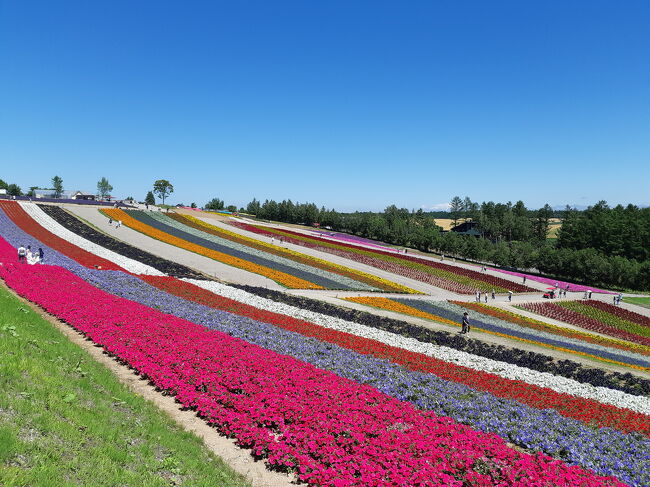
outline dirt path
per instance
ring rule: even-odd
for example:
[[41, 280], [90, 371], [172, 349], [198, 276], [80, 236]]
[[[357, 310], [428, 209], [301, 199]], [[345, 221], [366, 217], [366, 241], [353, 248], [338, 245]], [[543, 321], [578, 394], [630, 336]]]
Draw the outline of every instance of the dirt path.
[[295, 484], [295, 477], [266, 469], [265, 462], [255, 461], [248, 450], [238, 447], [234, 440], [221, 435], [215, 428], [211, 427], [192, 411], [183, 411], [173, 397], [163, 395], [130, 369], [105, 353], [102, 348], [96, 345], [73, 328], [49, 314], [34, 304], [13, 292], [4, 282], [0, 280], [0, 285], [6, 289], [24, 303], [30, 307], [59, 330], [72, 342], [88, 353], [93, 359], [106, 367], [123, 383], [127, 385], [132, 392], [141, 396], [152, 403], [170, 417], [185, 430], [194, 434], [200, 438], [208, 449], [221, 458], [235, 471], [245, 477], [255, 487], [289, 487]]

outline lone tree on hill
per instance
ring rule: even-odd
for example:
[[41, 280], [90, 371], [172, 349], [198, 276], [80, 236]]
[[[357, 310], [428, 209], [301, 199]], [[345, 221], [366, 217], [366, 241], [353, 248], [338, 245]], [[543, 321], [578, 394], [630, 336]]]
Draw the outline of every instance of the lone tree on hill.
[[206, 202], [205, 209], [214, 210], [220, 210], [224, 209], [225, 205], [224, 201], [219, 199], [220, 198], [213, 198], [212, 200], [207, 203]]
[[99, 195], [101, 199], [105, 199], [106, 197], [110, 195], [110, 193], [113, 189], [113, 187], [105, 177], [102, 177], [97, 183], [97, 190]]
[[52, 178], [52, 187], [54, 191], [54, 198], [58, 198], [62, 195], [63, 191], [63, 179], [57, 175]]
[[464, 208], [464, 204], [462, 199], [458, 196], [454, 196], [451, 201], [449, 209], [451, 218], [453, 221], [453, 227], [457, 226], [458, 221], [461, 217]]
[[164, 205], [166, 197], [172, 193], [173, 193], [174, 189], [173, 185], [167, 180], [161, 180], [154, 181], [153, 190], [154, 194], [155, 194], [162, 199], [162, 204]]
[[149, 191], [146, 196], [144, 202], [148, 205], [155, 205], [155, 199], [152, 191]]

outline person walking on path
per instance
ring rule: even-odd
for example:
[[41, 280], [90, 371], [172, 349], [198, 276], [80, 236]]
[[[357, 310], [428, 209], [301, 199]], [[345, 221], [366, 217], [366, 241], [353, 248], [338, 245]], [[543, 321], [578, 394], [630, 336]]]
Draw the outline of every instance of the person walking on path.
[[26, 250], [24, 246], [22, 244], [18, 249], [18, 261], [24, 263], [25, 261], [26, 254]]
[[511, 302], [512, 300], [512, 295], [513, 295], [512, 291], [509, 290], [508, 293], [508, 301]]
[[590, 289], [588, 292], [588, 299], [591, 299], [592, 297], [592, 292]]
[[485, 303], [489, 302], [488, 301], [488, 294], [486, 290], [484, 298]]
[[120, 228], [122, 224], [121, 220], [118, 220], [116, 226], [116, 228]]
[[476, 302], [480, 302], [480, 291], [477, 290], [476, 293]]
[[460, 333], [463, 334], [469, 333], [470, 329], [470, 324], [468, 314], [466, 311], [463, 315], [462, 322], [462, 329]]
[[42, 248], [40, 247], [39, 246], [38, 251], [39, 262], [42, 264], [44, 263], [44, 252]]
[[523, 284], [525, 284], [527, 279], [527, 278], [524, 274], [523, 279]]
[[495, 291], [493, 288], [491, 294], [492, 300], [496, 299], [495, 298]]

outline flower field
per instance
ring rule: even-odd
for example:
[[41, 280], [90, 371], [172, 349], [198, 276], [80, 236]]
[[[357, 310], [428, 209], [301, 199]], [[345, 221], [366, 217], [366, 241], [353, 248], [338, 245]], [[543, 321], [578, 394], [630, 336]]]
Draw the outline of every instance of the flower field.
[[248, 231], [269, 236], [281, 237], [289, 242], [354, 260], [361, 263], [426, 283], [453, 292], [461, 294], [473, 294], [478, 290], [486, 292], [493, 290], [502, 293], [511, 290], [515, 292], [530, 292], [535, 290], [526, 286], [497, 277], [485, 274], [468, 269], [406, 255], [397, 255], [393, 252], [377, 249], [371, 249], [344, 242], [336, 242], [323, 238], [307, 235], [289, 230], [250, 225], [242, 222], [232, 222], [233, 225]]
[[[274, 468], [294, 471], [300, 480], [315, 485], [441, 485], [474, 486], [505, 485], [648, 485], [650, 481], [650, 382], [637, 376], [588, 368], [573, 362], [488, 343], [266, 289], [230, 286], [212, 281], [84, 266], [87, 256], [46, 246], [22, 227], [35, 231], [32, 224], [9, 218], [0, 210], [0, 277], [15, 291], [71, 325], [157, 387], [200, 416]], [[607, 341], [582, 342], [590, 354], [610, 351], [616, 359], [648, 363], [647, 350], [639, 345], [628, 348], [606, 347]], [[537, 340], [547, 336], [580, 342], [577, 336], [562, 337], [541, 326], [527, 328], [486, 313], [485, 326], [524, 330]], [[50, 265], [32, 266], [16, 263], [16, 246], [23, 243], [44, 247]], [[420, 313], [436, 311], [451, 323], [463, 308], [455, 304], [422, 302]], [[415, 299], [397, 298], [391, 302], [414, 309]], [[41, 223], [62, 232], [41, 216]]]
[[650, 346], [650, 329], [644, 325], [643, 317], [639, 315], [639, 323], [630, 321], [629, 315], [621, 316], [615, 314], [618, 308], [611, 306], [615, 310], [610, 310], [609, 305], [591, 300], [584, 301], [567, 301], [559, 303], [526, 303], [521, 305], [522, 308], [544, 316], [575, 325], [588, 330], [601, 333], [646, 346]]
[[273, 255], [285, 258], [303, 264], [353, 279], [358, 282], [364, 282], [375, 289], [388, 292], [398, 292], [417, 293], [406, 287], [375, 276], [314, 257], [287, 249], [283, 247], [244, 236], [207, 223], [190, 215], [182, 215], [173, 213], [165, 216], [182, 224], [209, 234], [244, 246], [249, 249], [255, 249]]
[[183, 265], [159, 257], [118, 240], [98, 231], [67, 212], [60, 207], [51, 205], [38, 205], [41, 210], [62, 226], [81, 237], [123, 256], [145, 264], [156, 269], [165, 275], [169, 275], [181, 278], [185, 277], [190, 278], [202, 278], [201, 274]]
[[[121, 220], [128, 226], [160, 240], [214, 259], [224, 263], [268, 277], [285, 286], [291, 288], [356, 290], [371, 291], [380, 289], [366, 283], [367, 278], [356, 280], [333, 269], [326, 270], [277, 255], [193, 228], [157, 212], [131, 211], [127, 213], [122, 210], [104, 210], [107, 215]], [[373, 284], [383, 286], [385, 290], [405, 292], [416, 292], [384, 280], [375, 279]]]
[[[516, 323], [488, 314], [472, 315], [472, 328], [481, 330], [488, 333], [534, 344], [539, 346], [562, 351], [573, 354], [642, 370], [650, 370], [650, 360], [647, 356], [625, 349], [614, 349], [598, 344], [590, 344], [574, 338], [559, 336], [549, 332], [531, 328], [526, 328]], [[467, 309], [463, 303], [395, 298], [355, 297], [346, 300], [412, 316], [427, 319], [460, 328], [463, 314]]]

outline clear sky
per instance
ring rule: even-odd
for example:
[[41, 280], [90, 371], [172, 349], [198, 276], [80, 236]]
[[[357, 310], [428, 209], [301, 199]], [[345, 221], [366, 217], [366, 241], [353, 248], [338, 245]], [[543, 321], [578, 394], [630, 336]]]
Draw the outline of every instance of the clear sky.
[[410, 209], [438, 207], [457, 195], [477, 201], [524, 201], [531, 209], [544, 205], [588, 205], [605, 198], [609, 203], [650, 205], [650, 2], [646, 1], [385, 1], [149, 1], [0, 1], [0, 178], [20, 185], [48, 187], [53, 175], [61, 175], [66, 189], [94, 191], [101, 176], [109, 178], [116, 196], [143, 199], [155, 179], [169, 179], [177, 189], [168, 202], [201, 205], [216, 196], [240, 207], [253, 198], [310, 201], [340, 210], [379, 209], [393, 203]]

